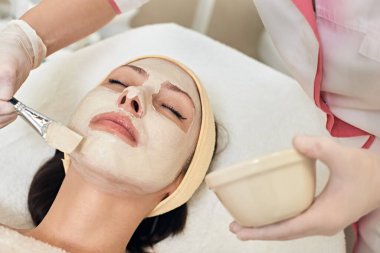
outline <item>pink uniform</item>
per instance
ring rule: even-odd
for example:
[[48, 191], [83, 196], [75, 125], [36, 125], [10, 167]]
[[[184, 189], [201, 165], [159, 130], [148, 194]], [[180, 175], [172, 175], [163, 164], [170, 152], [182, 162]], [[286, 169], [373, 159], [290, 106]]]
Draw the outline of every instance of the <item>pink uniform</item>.
[[[380, 154], [380, 21], [380, 2], [376, 0], [365, 0], [361, 1], [351, 0], [316, 0], [314, 12], [312, 0], [254, 0], [264, 24], [270, 34], [277, 49], [288, 67], [289, 71], [301, 85], [305, 91], [327, 115], [326, 126], [331, 135], [335, 137], [346, 138], [342, 142], [359, 147], [368, 148]], [[380, 210], [376, 210], [361, 219], [358, 223], [359, 229], [355, 252], [366, 253], [374, 253], [380, 251]]]

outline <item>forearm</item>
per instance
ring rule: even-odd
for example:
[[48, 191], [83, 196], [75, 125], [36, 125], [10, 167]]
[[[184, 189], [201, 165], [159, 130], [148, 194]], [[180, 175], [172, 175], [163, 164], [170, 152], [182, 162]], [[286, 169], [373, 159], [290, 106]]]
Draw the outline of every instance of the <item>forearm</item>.
[[34, 28], [45, 44], [47, 48], [47, 56], [62, 48], [94, 32], [113, 19], [116, 14], [108, 0], [43, 0], [41, 3], [23, 15], [21, 19], [27, 22]]

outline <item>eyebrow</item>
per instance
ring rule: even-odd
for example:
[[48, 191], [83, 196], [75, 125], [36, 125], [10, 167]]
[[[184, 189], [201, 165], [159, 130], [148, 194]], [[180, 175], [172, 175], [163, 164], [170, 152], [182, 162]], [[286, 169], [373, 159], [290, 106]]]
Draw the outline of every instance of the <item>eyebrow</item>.
[[189, 94], [182, 90], [177, 86], [173, 84], [168, 81], [167, 81], [163, 83], [167, 89], [177, 92], [178, 92], [185, 95], [191, 102], [193, 105], [194, 107], [194, 105], [193, 101], [189, 95]]
[[149, 76], [147, 72], [142, 68], [137, 66], [126, 64], [121, 66], [126, 67], [127, 67], [133, 70], [139, 74], [145, 76], [143, 77], [147, 77]]

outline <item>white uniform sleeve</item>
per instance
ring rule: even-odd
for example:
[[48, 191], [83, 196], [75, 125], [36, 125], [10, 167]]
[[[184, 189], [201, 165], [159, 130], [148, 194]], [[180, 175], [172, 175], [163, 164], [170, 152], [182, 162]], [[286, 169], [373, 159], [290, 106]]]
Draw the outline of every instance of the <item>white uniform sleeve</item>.
[[149, 1], [150, 0], [109, 0], [110, 3], [115, 10], [118, 14], [126, 12], [130, 10], [139, 8], [140, 7]]

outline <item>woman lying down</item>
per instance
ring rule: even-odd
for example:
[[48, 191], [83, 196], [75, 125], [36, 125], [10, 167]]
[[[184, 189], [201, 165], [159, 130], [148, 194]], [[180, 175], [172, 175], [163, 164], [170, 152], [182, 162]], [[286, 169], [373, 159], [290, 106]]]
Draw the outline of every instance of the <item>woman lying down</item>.
[[40, 252], [103, 253], [144, 252], [151, 250], [154, 244], [183, 230], [186, 220], [187, 210], [186, 203], [201, 183], [212, 160], [216, 141], [213, 115], [204, 89], [194, 75], [184, 65], [164, 57], [150, 56], [137, 59], [115, 69], [95, 88], [86, 95], [73, 115], [69, 126], [86, 138], [70, 157], [59, 152], [38, 170], [31, 184], [28, 199], [29, 212], [37, 228], [26, 230], [0, 227], [0, 252]]

